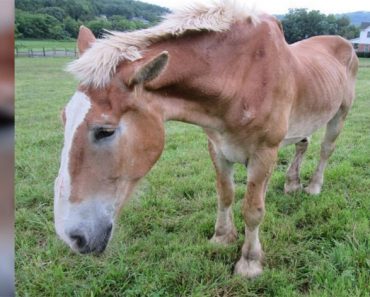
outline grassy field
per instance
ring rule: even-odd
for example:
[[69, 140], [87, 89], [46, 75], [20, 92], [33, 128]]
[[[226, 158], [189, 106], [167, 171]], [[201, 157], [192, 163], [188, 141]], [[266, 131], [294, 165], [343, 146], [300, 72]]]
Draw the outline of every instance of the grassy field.
[[[16, 63], [16, 271], [18, 296], [261, 296], [369, 296], [370, 266], [369, 228], [370, 208], [370, 68], [360, 68], [357, 86], [357, 98], [327, 169], [322, 195], [314, 197], [301, 193], [290, 196], [283, 195], [285, 172], [294, 152], [294, 147], [283, 148], [279, 154], [279, 162], [271, 180], [267, 195], [266, 216], [261, 228], [261, 238], [266, 254], [265, 271], [261, 277], [250, 281], [232, 275], [233, 266], [239, 257], [243, 239], [243, 222], [240, 210], [245, 187], [246, 175], [244, 166], [236, 166], [236, 200], [234, 211], [240, 239], [229, 247], [214, 246], [207, 241], [213, 235], [216, 212], [215, 176], [207, 150], [207, 140], [199, 127], [174, 122], [166, 124], [167, 144], [161, 159], [143, 182], [118, 221], [115, 236], [102, 257], [82, 256], [72, 253], [55, 235], [53, 221], [53, 183], [58, 170], [62, 139], [60, 111], [74, 92], [77, 83], [61, 69], [69, 60], [65, 58], [52, 59], [44, 58], [18, 58]], [[314, 136], [303, 165], [302, 177], [306, 185], [318, 159], [321, 132]]]
[[74, 40], [16, 40], [15, 43], [15, 47], [22, 51], [30, 49], [37, 50], [41, 50], [42, 48], [53, 49], [53, 48], [60, 49], [68, 49], [73, 50], [76, 46], [76, 41]]

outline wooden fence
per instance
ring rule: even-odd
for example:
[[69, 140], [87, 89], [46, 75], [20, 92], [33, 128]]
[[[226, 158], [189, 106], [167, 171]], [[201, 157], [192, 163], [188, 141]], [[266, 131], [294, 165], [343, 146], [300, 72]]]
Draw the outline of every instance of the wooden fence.
[[[18, 57], [73, 57], [78, 57], [78, 53], [77, 48], [71, 49], [63, 48], [65, 49], [57, 48], [44, 48], [33, 49], [21, 48], [15, 47], [15, 56]], [[359, 58], [360, 57], [370, 58], [370, 52], [356, 52]], [[369, 67], [369, 63], [365, 65], [360, 65], [360, 67]]]
[[18, 57], [76, 57], [78, 56], [78, 52], [76, 48], [72, 49], [49, 48], [33, 49], [27, 49], [23, 48], [17, 49], [19, 48], [15, 47], [15, 56]]

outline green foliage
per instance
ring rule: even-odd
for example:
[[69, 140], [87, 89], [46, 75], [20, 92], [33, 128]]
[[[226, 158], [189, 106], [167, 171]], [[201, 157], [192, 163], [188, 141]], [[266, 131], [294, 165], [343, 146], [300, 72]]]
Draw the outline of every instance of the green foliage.
[[85, 25], [89, 28], [90, 28], [96, 37], [101, 38], [102, 36], [105, 32], [105, 30], [126, 31], [131, 31], [139, 29], [145, 28], [148, 26], [147, 25], [140, 21], [134, 20], [136, 21], [130, 21], [120, 16], [114, 15], [108, 19], [104, 18], [101, 18], [90, 21]]
[[93, 0], [93, 2], [97, 12], [102, 15], [106, 15], [108, 17], [115, 15], [119, 15], [124, 17], [130, 20], [136, 18], [141, 18], [146, 20], [150, 22], [156, 22], [159, 20], [159, 16], [169, 11], [168, 9], [164, 8], [154, 5], [138, 1], [128, 0], [107, 0], [103, 1], [99, 0]]
[[[53, 38], [57, 39], [64, 38], [77, 37], [79, 27], [82, 23], [88, 26], [91, 24], [93, 31], [97, 36], [101, 36], [103, 29], [110, 29], [122, 31], [140, 29], [159, 21], [161, 15], [169, 11], [167, 9], [138, 1], [126, 0], [37, 0], [16, 0], [15, 4], [16, 8], [16, 16], [15, 29], [16, 37], [45, 39], [43, 38]], [[50, 29], [45, 28], [45, 24], [50, 25]]]
[[68, 36], [64, 30], [63, 26], [57, 19], [52, 16], [45, 14], [35, 14], [23, 11], [17, 10], [15, 23], [16, 27], [16, 34], [25, 38], [34, 38], [57, 39], [62, 39]]
[[[213, 235], [217, 205], [214, 169], [208, 154], [206, 137], [200, 128], [176, 122], [166, 123], [166, 146], [161, 158], [138, 188], [138, 192], [126, 206], [117, 222], [113, 239], [104, 254], [99, 257], [74, 254], [56, 235], [53, 222], [53, 183], [58, 171], [63, 135], [60, 112], [76, 88], [74, 79], [62, 70], [70, 59], [62, 58], [17, 58], [16, 63], [16, 202], [16, 256], [17, 296], [108, 296], [143, 297], [147, 296], [256, 297], [324, 296], [351, 297], [369, 296], [370, 210], [370, 156], [369, 152], [370, 142], [370, 67], [360, 67], [356, 88], [357, 98], [337, 142], [337, 147], [327, 166], [322, 194], [315, 196], [299, 193], [288, 196], [283, 193], [285, 173], [294, 153], [294, 146], [282, 148], [279, 153], [279, 161], [271, 179], [266, 198], [266, 215], [261, 227], [261, 239], [265, 252], [265, 270], [262, 276], [253, 280], [246, 280], [232, 275], [233, 266], [239, 257], [244, 238], [244, 225], [241, 210], [246, 183], [246, 169], [240, 165], [235, 168], [236, 194], [234, 214], [239, 236], [237, 242], [226, 247], [209, 244], [208, 239]], [[318, 161], [322, 132], [313, 135], [302, 168], [302, 182], [307, 183]], [[361, 64], [370, 62], [364, 58]]]
[[19, 32], [18, 28], [19, 24], [17, 23], [15, 23], [14, 30], [14, 36], [16, 40], [17, 38], [17, 40], [21, 38], [23, 38], [23, 34]]
[[344, 16], [342, 17], [341, 17], [336, 20], [337, 30], [336, 34], [337, 34], [347, 39], [353, 39], [359, 36], [360, 32], [360, 29], [357, 27], [353, 25], [351, 25], [349, 18]]
[[344, 16], [338, 18], [333, 15], [325, 15], [316, 10], [309, 11], [306, 9], [290, 9], [288, 14], [284, 16], [282, 21], [285, 37], [288, 43], [293, 43], [313, 36], [322, 35], [339, 35], [345, 38], [350, 39], [357, 37], [359, 34], [359, 29], [353, 25], [350, 24], [350, 20]]
[[110, 20], [112, 26], [112, 30], [121, 31], [130, 31], [138, 29], [145, 28], [146, 26], [147, 25], [142, 22], [138, 21], [129, 21], [125, 18], [121, 16], [115, 15], [114, 15], [108, 19]]
[[68, 17], [65, 18], [63, 24], [64, 22], [64, 30], [73, 38], [77, 38], [79, 30], [79, 28], [82, 23], [82, 22], [74, 20], [74, 19], [68, 16]]
[[111, 28], [111, 23], [107, 20], [103, 19], [99, 19], [97, 20], [93, 20], [89, 22], [86, 24], [88, 28], [92, 29], [91, 30], [97, 38], [101, 38], [103, 33], [104, 33], [104, 29], [110, 30]]
[[78, 0], [80, 1], [72, 0], [64, 0], [63, 6], [66, 12], [66, 14], [76, 20], [80, 20], [85, 21], [93, 19], [96, 15], [93, 3], [89, 0]]
[[45, 7], [38, 10], [38, 13], [43, 14], [51, 15], [52, 16], [58, 20], [58, 21], [63, 22], [63, 18], [64, 19], [66, 14], [64, 10], [58, 7]]

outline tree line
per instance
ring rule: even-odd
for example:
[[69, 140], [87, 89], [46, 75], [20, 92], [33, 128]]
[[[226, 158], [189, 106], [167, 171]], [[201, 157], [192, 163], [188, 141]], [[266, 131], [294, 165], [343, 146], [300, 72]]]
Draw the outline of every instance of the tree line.
[[[81, 24], [88, 26], [99, 38], [105, 30], [130, 31], [145, 28], [156, 24], [160, 19], [162, 15], [168, 13], [168, 9], [154, 5], [132, 0], [16, 0], [15, 32], [16, 38], [53, 39], [63, 39], [76, 38]], [[344, 16], [326, 15], [315, 10], [311, 11], [305, 9], [291, 9], [287, 14], [281, 17], [285, 38], [289, 44], [315, 35], [339, 35], [348, 39], [356, 38], [359, 34], [359, 28], [351, 24], [350, 19]]]
[[95, 35], [100, 37], [104, 29], [121, 31], [134, 30], [148, 27], [153, 25], [159, 21], [162, 15], [169, 12], [167, 8], [132, 0], [27, 0], [15, 0], [15, 34], [16, 38], [53, 39], [63, 39], [76, 38], [79, 30], [79, 26], [83, 24], [91, 28]]
[[288, 43], [293, 43], [313, 36], [322, 35], [339, 35], [347, 39], [352, 39], [358, 37], [360, 32], [359, 28], [352, 24], [349, 18], [345, 16], [336, 17], [335, 15], [331, 14], [327, 15], [323, 14], [316, 10], [309, 11], [306, 9], [290, 9], [288, 14], [284, 15], [281, 21], [283, 26], [285, 37]]

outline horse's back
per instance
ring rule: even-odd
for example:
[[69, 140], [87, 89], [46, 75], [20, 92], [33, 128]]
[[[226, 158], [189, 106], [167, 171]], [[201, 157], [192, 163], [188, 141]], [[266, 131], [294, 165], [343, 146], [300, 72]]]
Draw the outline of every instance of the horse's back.
[[[325, 68], [332, 72], [344, 72], [345, 77], [348, 82], [355, 79], [358, 68], [358, 59], [352, 45], [345, 39], [339, 36], [315, 36], [299, 42], [292, 44], [290, 48], [292, 52], [302, 64], [307, 64], [305, 57], [309, 58], [313, 65], [315, 62], [319, 68]], [[345, 68], [339, 67], [339, 65], [344, 67]]]
[[349, 109], [354, 99], [354, 93], [355, 81], [358, 65], [358, 59], [350, 43], [344, 39], [338, 36], [317, 36], [296, 43], [289, 46], [291, 52], [294, 60], [295, 82], [297, 90], [296, 95], [291, 112], [287, 137], [291, 139], [297, 137], [308, 136], [327, 123], [338, 111], [341, 108]]
[[303, 49], [306, 48], [310, 48], [315, 49], [321, 51], [325, 51], [330, 54], [334, 57], [340, 62], [344, 65], [349, 65], [351, 59], [352, 59], [354, 52], [352, 45], [345, 39], [339, 36], [325, 35], [321, 36], [317, 36], [306, 39], [293, 44], [290, 46]]

